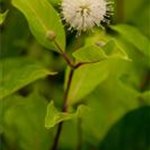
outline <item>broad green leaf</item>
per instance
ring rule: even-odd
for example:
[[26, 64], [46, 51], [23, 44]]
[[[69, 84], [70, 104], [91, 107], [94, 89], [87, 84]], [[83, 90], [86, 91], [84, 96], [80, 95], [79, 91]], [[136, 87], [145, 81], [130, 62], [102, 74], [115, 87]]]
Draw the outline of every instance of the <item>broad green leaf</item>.
[[0, 75], [0, 82], [1, 86], [0, 91], [0, 98], [3, 98], [17, 91], [27, 85], [39, 79], [44, 78], [49, 75], [54, 75], [55, 73], [48, 70], [41, 65], [33, 61], [27, 59], [19, 58], [21, 59], [14, 58], [16, 59], [6, 59], [1, 62], [0, 66], [1, 70]]
[[3, 12], [5, 13], [0, 13], [0, 25], [3, 23], [7, 15], [8, 11]]
[[88, 109], [86, 106], [82, 105], [80, 105], [75, 113], [69, 113], [63, 112], [59, 112], [54, 105], [54, 103], [55, 102], [51, 101], [48, 106], [47, 109], [47, 113], [45, 119], [45, 127], [48, 128], [48, 129], [53, 127], [59, 123], [63, 121], [65, 121], [77, 118], [77, 117], [81, 117], [86, 113], [84, 112], [89, 110]]
[[106, 44], [108, 40], [110, 40], [108, 36], [107, 37], [107, 33], [103, 30], [99, 28], [94, 28], [93, 32], [89, 34], [87, 34], [84, 38], [85, 41], [85, 45], [89, 45], [88, 46], [93, 44], [97, 44], [102, 46]]
[[12, 4], [22, 12], [25, 16], [29, 24], [31, 30], [33, 34], [39, 42], [40, 43], [44, 46], [49, 49], [56, 50], [57, 52], [57, 49], [53, 42], [53, 41], [48, 40], [47, 35], [50, 32], [48, 31], [53, 31], [56, 36], [56, 40], [61, 48], [64, 50], [65, 50], [65, 34], [62, 23], [61, 24], [60, 18], [55, 10], [47, 0], [12, 0]]
[[113, 39], [112, 39], [105, 44], [106, 45], [100, 46], [96, 45], [92, 44], [93, 45], [83, 47], [77, 50], [73, 53], [74, 59], [75, 57], [77, 61], [82, 62], [96, 62], [105, 60], [109, 58], [114, 57], [128, 60], [129, 59], [125, 51], [124, 52], [120, 46], [119, 48], [119, 46], [115, 40]]
[[[110, 40], [105, 46], [101, 47], [94, 45], [82, 48], [73, 53], [73, 55], [79, 63], [80, 62], [92, 62], [91, 64], [89, 63], [82, 66], [76, 70], [74, 72], [73, 79], [69, 93], [69, 103], [72, 104], [76, 103], [80, 101], [87, 95], [91, 92], [102, 82], [106, 79], [109, 72], [109, 71], [107, 68], [107, 60], [116, 58], [123, 59], [127, 60], [128, 58], [126, 53], [118, 46], [114, 40]], [[66, 80], [67, 82], [67, 77]]]
[[[109, 69], [108, 71], [104, 62], [99, 62], [97, 63], [96, 63], [84, 65], [75, 70], [72, 81], [68, 96], [68, 101], [69, 105], [72, 105], [79, 102], [83, 100], [83, 98], [91, 92], [101, 83], [107, 78], [109, 71]], [[68, 72], [66, 74], [66, 82], [68, 79], [69, 69]]]
[[132, 26], [123, 24], [118, 24], [120, 25], [112, 26], [111, 25], [112, 29], [113, 29], [119, 33], [124, 39], [132, 44], [137, 48], [144, 54], [149, 57], [150, 55], [149, 48], [150, 50], [150, 40], [145, 36], [136, 28]]
[[77, 61], [82, 62], [95, 62], [100, 61], [104, 59], [106, 59], [107, 56], [106, 55], [102, 48], [99, 48], [99, 47], [95, 45], [90, 45], [92, 46], [86, 46], [82, 48], [79, 49], [73, 53], [74, 59], [75, 57]]
[[[27, 27], [27, 23], [24, 17], [22, 17], [22, 14], [14, 8], [11, 9], [8, 18], [8, 22], [6, 22], [5, 26], [4, 24], [5, 28], [0, 34], [1, 38], [1, 47], [0, 51], [1, 55], [1, 59], [8, 57], [15, 57], [21, 54], [27, 47], [28, 44], [28, 46], [30, 45], [29, 38], [31, 35], [29, 29]], [[20, 31], [22, 32], [19, 32]]]
[[[128, 56], [132, 61], [131, 63], [135, 65], [135, 69], [137, 68], [139, 71], [138, 67], [139, 68], [143, 69], [144, 73], [146, 70], [144, 71], [144, 67], [146, 69], [146, 67], [150, 66], [149, 57], [145, 56], [144, 55], [144, 54], [139, 51], [134, 45], [126, 41], [123, 37], [116, 35], [115, 34], [115, 39], [117, 42], [117, 43], [119, 46], [120, 47], [128, 54]], [[111, 36], [114, 37], [113, 33]]]
[[[87, 141], [96, 145], [101, 141], [102, 141], [112, 126], [127, 113], [130, 111], [135, 109], [139, 107], [139, 103], [138, 98], [140, 94], [136, 91], [128, 87], [123, 86], [120, 82], [115, 76], [115, 75], [110, 74], [108, 78], [94, 90], [94, 92], [89, 95], [89, 96], [84, 99], [86, 99], [86, 103], [91, 109], [92, 110], [90, 114], [86, 115], [83, 119], [83, 128], [85, 136]], [[114, 67], [111, 71], [111, 64], [110, 67], [111, 72], [115, 74], [115, 71]], [[116, 71], [118, 69], [117, 65], [116, 67]]]
[[108, 132], [115, 123], [121, 119], [124, 115], [132, 110], [139, 108], [141, 105], [141, 101], [145, 105], [148, 105], [148, 103], [146, 104], [146, 100], [143, 99], [143, 101], [139, 99], [141, 96], [139, 85], [141, 85], [141, 80], [143, 83], [143, 78], [145, 77], [144, 68], [141, 68], [141, 66], [135, 66], [134, 62], [118, 60], [116, 61], [112, 61], [112, 59], [110, 63], [109, 61], [109, 66], [106, 68], [108, 69], [110, 73], [107, 79], [96, 88], [93, 93], [92, 93], [86, 97], [85, 96], [86, 102], [87, 105], [91, 107], [91, 113], [83, 118], [83, 124], [85, 136], [87, 137], [87, 140], [96, 145], [101, 141], [103, 141], [104, 137], [106, 136]]
[[3, 138], [7, 143], [7, 149], [11, 149], [13, 147], [17, 147], [18, 150], [24, 149], [25, 150], [48, 150], [53, 140], [52, 136], [49, 131], [46, 130], [44, 126], [44, 119], [46, 111], [47, 101], [45, 98], [36, 93], [34, 93], [26, 97], [24, 97], [16, 95], [12, 95], [8, 97], [3, 101], [1, 101], [0, 110], [0, 115], [1, 121], [0, 123], [3, 127]]
[[116, 40], [110, 40], [106, 45], [102, 47], [103, 49], [106, 54], [107, 58], [112, 58], [110, 57], [115, 58], [113, 57], [127, 60], [131, 60], [128, 58], [128, 55], [118, 44]]

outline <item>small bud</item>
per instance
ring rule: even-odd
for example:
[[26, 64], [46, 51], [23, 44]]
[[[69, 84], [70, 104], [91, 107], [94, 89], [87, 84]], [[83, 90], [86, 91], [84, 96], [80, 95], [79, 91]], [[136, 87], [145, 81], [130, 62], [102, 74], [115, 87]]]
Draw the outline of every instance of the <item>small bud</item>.
[[98, 41], [94, 44], [99, 47], [103, 47], [106, 43], [103, 41]]
[[51, 41], [55, 40], [56, 36], [55, 32], [51, 30], [49, 30], [46, 35], [47, 39], [49, 39]]

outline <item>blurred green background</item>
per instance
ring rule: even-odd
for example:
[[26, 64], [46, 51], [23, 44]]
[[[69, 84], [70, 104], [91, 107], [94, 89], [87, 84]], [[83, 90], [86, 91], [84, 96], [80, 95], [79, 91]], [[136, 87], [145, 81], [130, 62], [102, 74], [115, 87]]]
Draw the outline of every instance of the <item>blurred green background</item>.
[[[51, 52], [41, 46], [32, 35], [24, 16], [16, 9], [11, 4], [9, 0], [0, 0], [1, 13], [8, 9], [9, 9], [5, 22], [0, 27], [0, 44], [1, 42], [0, 53], [1, 64], [0, 67], [0, 83], [2, 86], [5, 81], [9, 81], [10, 85], [14, 86], [13, 82], [14, 78], [18, 78], [23, 73], [25, 77], [34, 71], [34, 67], [29, 70], [29, 72], [22, 72], [21, 68], [25, 67], [29, 63], [39, 64], [53, 71], [59, 72], [59, 74], [55, 76], [50, 76], [42, 75], [32, 83], [25, 85], [18, 90], [10, 94], [1, 101], [0, 110], [0, 124], [1, 142], [0, 144], [1, 150], [49, 150], [52, 144], [55, 135], [56, 127], [50, 130], [45, 129], [44, 124], [44, 120], [46, 112], [46, 108], [48, 103], [51, 99], [55, 100], [57, 107], [61, 108], [62, 104], [64, 76], [66, 65], [63, 59], [55, 52]], [[141, 53], [136, 46], [129, 43], [124, 36], [114, 34], [112, 31], [108, 31], [107, 34], [117, 39], [124, 48], [132, 60], [132, 63], [119, 60], [110, 60], [109, 65], [107, 66], [111, 73], [108, 79], [101, 84], [89, 95], [85, 99], [84, 103], [94, 109], [91, 113], [86, 115], [82, 123], [82, 145], [81, 150], [150, 150], [150, 83], [150, 65], [149, 56], [146, 56]], [[150, 0], [118, 0], [116, 3], [116, 9], [115, 16], [113, 19], [113, 24], [126, 24], [131, 25], [137, 28], [141, 34], [150, 40]], [[59, 150], [76, 150], [78, 141], [79, 139], [76, 126], [77, 122], [76, 120], [73, 121], [65, 122], [59, 146]], [[74, 34], [67, 33], [67, 47], [68, 53], [82, 46], [86, 37], [82, 36], [74, 41]], [[59, 8], [55, 0], [49, 0], [55, 7], [58, 11]], [[147, 52], [150, 53], [150, 49], [146, 49]]]

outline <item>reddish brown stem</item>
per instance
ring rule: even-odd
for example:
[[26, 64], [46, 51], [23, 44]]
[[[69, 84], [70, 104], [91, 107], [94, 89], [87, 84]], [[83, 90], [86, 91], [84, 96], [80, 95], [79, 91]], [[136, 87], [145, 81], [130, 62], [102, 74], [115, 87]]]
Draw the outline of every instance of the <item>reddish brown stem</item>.
[[[66, 90], [64, 95], [64, 99], [62, 111], [65, 112], [67, 112], [68, 107], [67, 103], [68, 101], [68, 97], [69, 91], [71, 84], [74, 71], [75, 70], [71, 68], [71, 72], [70, 70], [68, 81]], [[59, 123], [56, 135], [54, 141], [54, 143], [51, 150], [57, 150], [58, 144], [62, 129], [63, 125], [63, 122], [62, 122], [60, 123]]]
[[74, 65], [72, 61], [64, 51], [63, 53], [63, 51], [55, 39], [53, 41], [57, 48], [59, 52], [67, 63], [71, 68], [74, 68]]
[[[71, 71], [70, 71], [68, 79], [67, 86], [64, 96], [64, 100], [62, 110], [62, 112], [67, 112], [68, 106], [68, 96], [71, 85], [72, 80], [74, 72], [74, 70], [78, 68], [83, 65], [93, 63], [97, 63], [95, 62], [90, 62], [76, 63], [78, 64], [73, 63], [73, 62], [68, 56], [64, 51], [63, 53], [63, 51], [55, 39], [53, 39], [53, 41], [57, 48], [59, 52], [70, 67], [71, 69]], [[58, 146], [58, 144], [60, 137], [63, 125], [63, 122], [59, 123], [56, 134], [54, 141], [54, 143], [51, 150], [57, 150]], [[80, 147], [81, 144], [77, 145]]]

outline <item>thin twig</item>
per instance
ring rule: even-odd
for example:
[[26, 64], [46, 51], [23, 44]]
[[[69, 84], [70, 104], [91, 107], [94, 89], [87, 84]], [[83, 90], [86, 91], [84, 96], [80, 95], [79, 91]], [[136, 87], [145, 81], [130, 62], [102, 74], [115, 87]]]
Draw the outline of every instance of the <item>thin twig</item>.
[[[81, 66], [87, 64], [95, 63], [99, 61], [93, 62], [84, 62], [75, 64], [68, 56], [64, 51], [63, 53], [63, 51], [56, 40], [55, 39], [54, 37], [53, 41], [58, 50], [58, 51], [70, 67], [71, 68], [68, 79], [67, 86], [64, 96], [63, 106], [62, 108], [62, 112], [67, 112], [68, 106], [68, 96], [71, 85], [72, 80], [74, 72], [74, 70], [75, 70]], [[52, 150], [57, 150], [58, 146], [58, 144], [61, 133], [63, 125], [63, 122], [62, 122], [58, 124], [58, 126], [55, 138], [54, 139], [54, 143], [51, 149]], [[81, 143], [79, 143], [78, 146], [78, 148], [82, 149], [79, 147], [81, 147]], [[79, 134], [81, 134], [81, 133], [80, 128], [77, 130], [80, 132]], [[81, 135], [80, 136], [79, 140], [83, 139], [81, 137]]]
[[72, 80], [74, 72], [74, 68], [71, 68], [68, 79], [67, 86], [64, 97], [64, 101], [63, 105], [64, 103], [62, 111], [65, 112], [67, 111], [68, 105], [67, 104], [68, 100], [68, 96], [71, 85]]
[[57, 48], [59, 52], [65, 60], [70, 67], [73, 68], [74, 68], [74, 63], [72, 61], [64, 51], [63, 53], [63, 51], [56, 40], [54, 39], [53, 41]]
[[57, 48], [59, 52], [67, 63], [71, 68], [76, 69], [82, 66], [83, 65], [87, 64], [91, 64], [96, 63], [101, 61], [86, 62], [80, 62], [76, 64], [71, 60], [67, 54], [68, 53], [63, 52], [63, 51], [56, 40], [54, 39], [53, 41]]
[[74, 68], [76, 69], [84, 65], [92, 64], [100, 62], [101, 61], [93, 61], [89, 62], [80, 62], [76, 64], [75, 64]]
[[[68, 81], [66, 90], [64, 95], [64, 99], [62, 111], [65, 112], [67, 112], [68, 107], [67, 103], [68, 101], [68, 97], [69, 91], [71, 84], [74, 71], [75, 70], [71, 68], [71, 72], [70, 70]], [[57, 150], [58, 144], [62, 129], [63, 123], [62, 121], [61, 123], [59, 123], [56, 135], [54, 141], [54, 143], [51, 150]]]
[[57, 133], [56, 133], [53, 145], [51, 150], [57, 150], [58, 144], [58, 143], [62, 129], [63, 122], [60, 122], [57, 129]]

